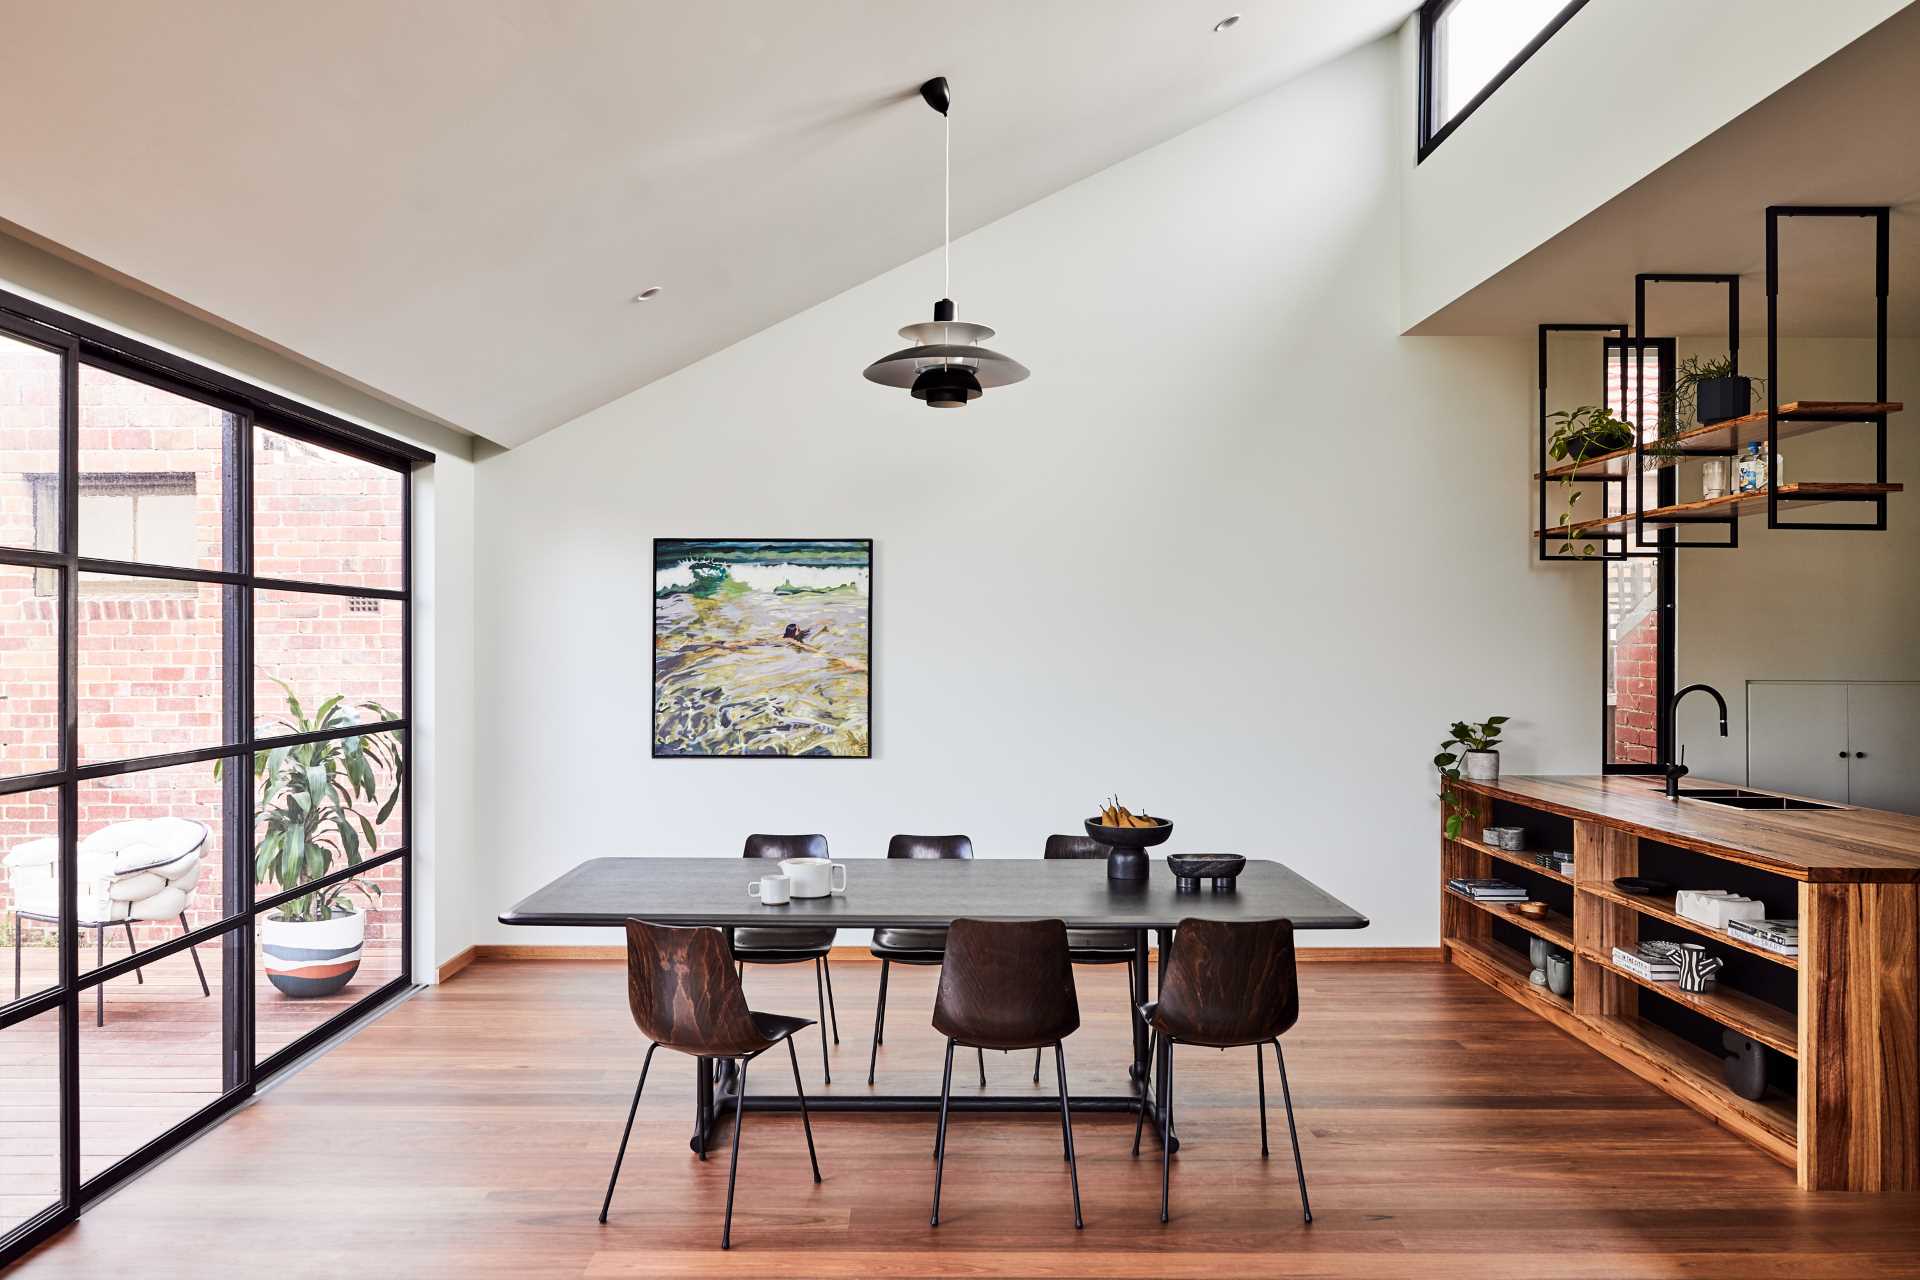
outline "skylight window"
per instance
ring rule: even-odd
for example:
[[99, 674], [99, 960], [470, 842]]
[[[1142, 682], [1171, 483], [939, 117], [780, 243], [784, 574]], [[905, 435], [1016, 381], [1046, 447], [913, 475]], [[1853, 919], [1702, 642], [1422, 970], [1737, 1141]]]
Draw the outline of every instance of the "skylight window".
[[1429, 0], [1421, 9], [1421, 101], [1419, 159], [1423, 159], [1583, 5], [1583, 0]]

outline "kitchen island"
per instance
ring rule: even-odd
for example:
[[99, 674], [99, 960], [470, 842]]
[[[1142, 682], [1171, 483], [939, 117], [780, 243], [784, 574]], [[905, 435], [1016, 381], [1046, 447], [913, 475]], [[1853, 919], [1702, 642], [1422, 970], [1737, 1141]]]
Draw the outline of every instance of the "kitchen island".
[[[1611, 776], [1511, 777], [1492, 784], [1461, 782], [1470, 809], [1458, 839], [1442, 838], [1442, 939], [1449, 960], [1794, 1168], [1804, 1189], [1920, 1190], [1920, 958], [1920, 818], [1846, 806], [1770, 807], [1772, 802], [1809, 804], [1801, 798], [1692, 780], [1680, 799], [1669, 799], [1657, 777]], [[1617, 877], [1663, 880], [1676, 889], [1725, 889], [1765, 902], [1767, 917], [1799, 920], [1799, 954], [1786, 956], [1678, 914], [1673, 892], [1635, 893], [1614, 885]], [[1616, 962], [1612, 950], [1654, 940], [1702, 942], [1727, 963], [1714, 987], [1699, 994], [1651, 980]], [[1749, 1038], [1767, 1060], [1768, 1088], [1758, 1100], [1734, 1092], [1721, 1067], [1727, 1036]], [[1449, 879], [1495, 877], [1518, 883], [1550, 910], [1535, 919], [1448, 889]], [[1527, 943], [1538, 937], [1573, 955], [1573, 990], [1568, 998], [1530, 982]], [[1524, 827], [1526, 850], [1494, 848], [1479, 837], [1487, 825]], [[1571, 874], [1535, 861], [1534, 852], [1571, 852]]]

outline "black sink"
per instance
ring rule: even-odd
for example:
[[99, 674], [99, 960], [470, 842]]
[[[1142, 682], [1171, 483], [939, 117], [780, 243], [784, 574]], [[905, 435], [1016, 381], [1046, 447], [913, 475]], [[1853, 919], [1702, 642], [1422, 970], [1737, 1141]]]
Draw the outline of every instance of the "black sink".
[[1698, 800], [1729, 807], [1752, 810], [1831, 810], [1839, 806], [1734, 788], [1722, 789], [1683, 789], [1679, 793], [1681, 798]]

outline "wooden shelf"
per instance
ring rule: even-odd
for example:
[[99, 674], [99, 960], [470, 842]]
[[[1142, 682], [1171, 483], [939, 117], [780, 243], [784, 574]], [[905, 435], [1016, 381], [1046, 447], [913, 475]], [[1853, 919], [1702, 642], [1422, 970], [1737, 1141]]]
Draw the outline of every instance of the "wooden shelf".
[[[1679, 523], [1679, 518], [1700, 515], [1722, 515], [1730, 513], [1742, 517], [1766, 510], [1768, 490], [1763, 489], [1647, 509], [1643, 516], [1648, 523]], [[1781, 485], [1778, 491], [1780, 502], [1808, 506], [1826, 502], [1849, 500], [1902, 492], [1902, 484], [1819, 482]], [[1545, 531], [1536, 530], [1535, 536], [1555, 540], [1579, 539], [1592, 531], [1633, 523], [1635, 512], [1628, 511], [1583, 521]]]
[[1742, 939], [1738, 936], [1683, 917], [1675, 911], [1673, 897], [1630, 894], [1610, 886], [1596, 885], [1581, 885], [1579, 891], [1634, 910], [1688, 930], [1705, 938], [1763, 958], [1791, 969], [1798, 969], [1797, 957], [1778, 953]]
[[1675, 983], [1650, 980], [1614, 963], [1610, 957], [1591, 949], [1580, 949], [1580, 955], [1607, 970], [1754, 1039], [1790, 1057], [1798, 1058], [1798, 1028], [1794, 1014], [1767, 1002], [1721, 986], [1699, 993], [1684, 991]]
[[1567, 884], [1574, 883], [1570, 877], [1554, 869], [1543, 866], [1532, 861], [1532, 853], [1528, 851], [1518, 851], [1499, 848], [1465, 837], [1457, 837], [1453, 842], [1480, 853], [1511, 864], [1538, 875]]
[[[1767, 440], [1767, 413], [1758, 412], [1710, 425], [1692, 427], [1666, 438], [1664, 443], [1685, 450], [1678, 457], [1651, 453], [1646, 460], [1650, 468], [1668, 467], [1701, 456], [1722, 456], [1744, 452], [1748, 444]], [[1839, 424], [1863, 422], [1903, 410], [1901, 402], [1852, 402], [1798, 401], [1779, 406], [1777, 436], [1784, 439], [1823, 430]], [[1562, 463], [1544, 470], [1543, 478], [1558, 480], [1569, 478], [1588, 480], [1617, 477], [1631, 473], [1634, 450], [1630, 447], [1585, 459], [1581, 464]]]
[[[1735, 1093], [1725, 1082], [1721, 1058], [1658, 1025], [1636, 1017], [1609, 1014], [1588, 1018], [1587, 1025], [1602, 1038], [1637, 1055], [1666, 1078], [1661, 1083], [1679, 1086], [1680, 1095], [1702, 1108], [1719, 1123], [1741, 1133], [1784, 1164], [1792, 1165], [1796, 1162], [1797, 1120], [1794, 1100], [1773, 1091], [1760, 1100], [1749, 1100]], [[1645, 1074], [1640, 1064], [1628, 1063], [1633, 1070]]]
[[1443, 885], [1444, 892], [1522, 930], [1540, 937], [1568, 951], [1574, 950], [1573, 922], [1568, 916], [1551, 910], [1543, 917], [1533, 918], [1507, 909], [1507, 904], [1476, 901], [1467, 895]]
[[1535, 1004], [1573, 1018], [1572, 1001], [1554, 993], [1547, 987], [1534, 985], [1529, 978], [1531, 969], [1524, 955], [1499, 943], [1482, 943], [1459, 938], [1445, 939], [1446, 948], [1458, 954], [1457, 959], [1491, 984], [1505, 991], [1524, 1004]]

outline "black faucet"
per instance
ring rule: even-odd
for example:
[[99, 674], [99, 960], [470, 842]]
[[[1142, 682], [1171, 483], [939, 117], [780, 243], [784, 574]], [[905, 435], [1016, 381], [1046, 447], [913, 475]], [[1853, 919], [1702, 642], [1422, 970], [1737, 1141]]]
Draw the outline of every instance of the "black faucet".
[[[1702, 683], [1696, 683], [1681, 689], [1673, 697], [1670, 703], [1669, 714], [1677, 733], [1677, 713], [1680, 702], [1689, 694], [1699, 691], [1711, 695], [1719, 709], [1719, 734], [1723, 737], [1728, 737], [1728, 709], [1724, 697], [1712, 686]], [[1666, 782], [1665, 787], [1667, 798], [1677, 800], [1679, 796], [1679, 780], [1690, 772], [1684, 763], [1684, 745], [1680, 745], [1678, 761], [1669, 763], [1665, 769]]]

